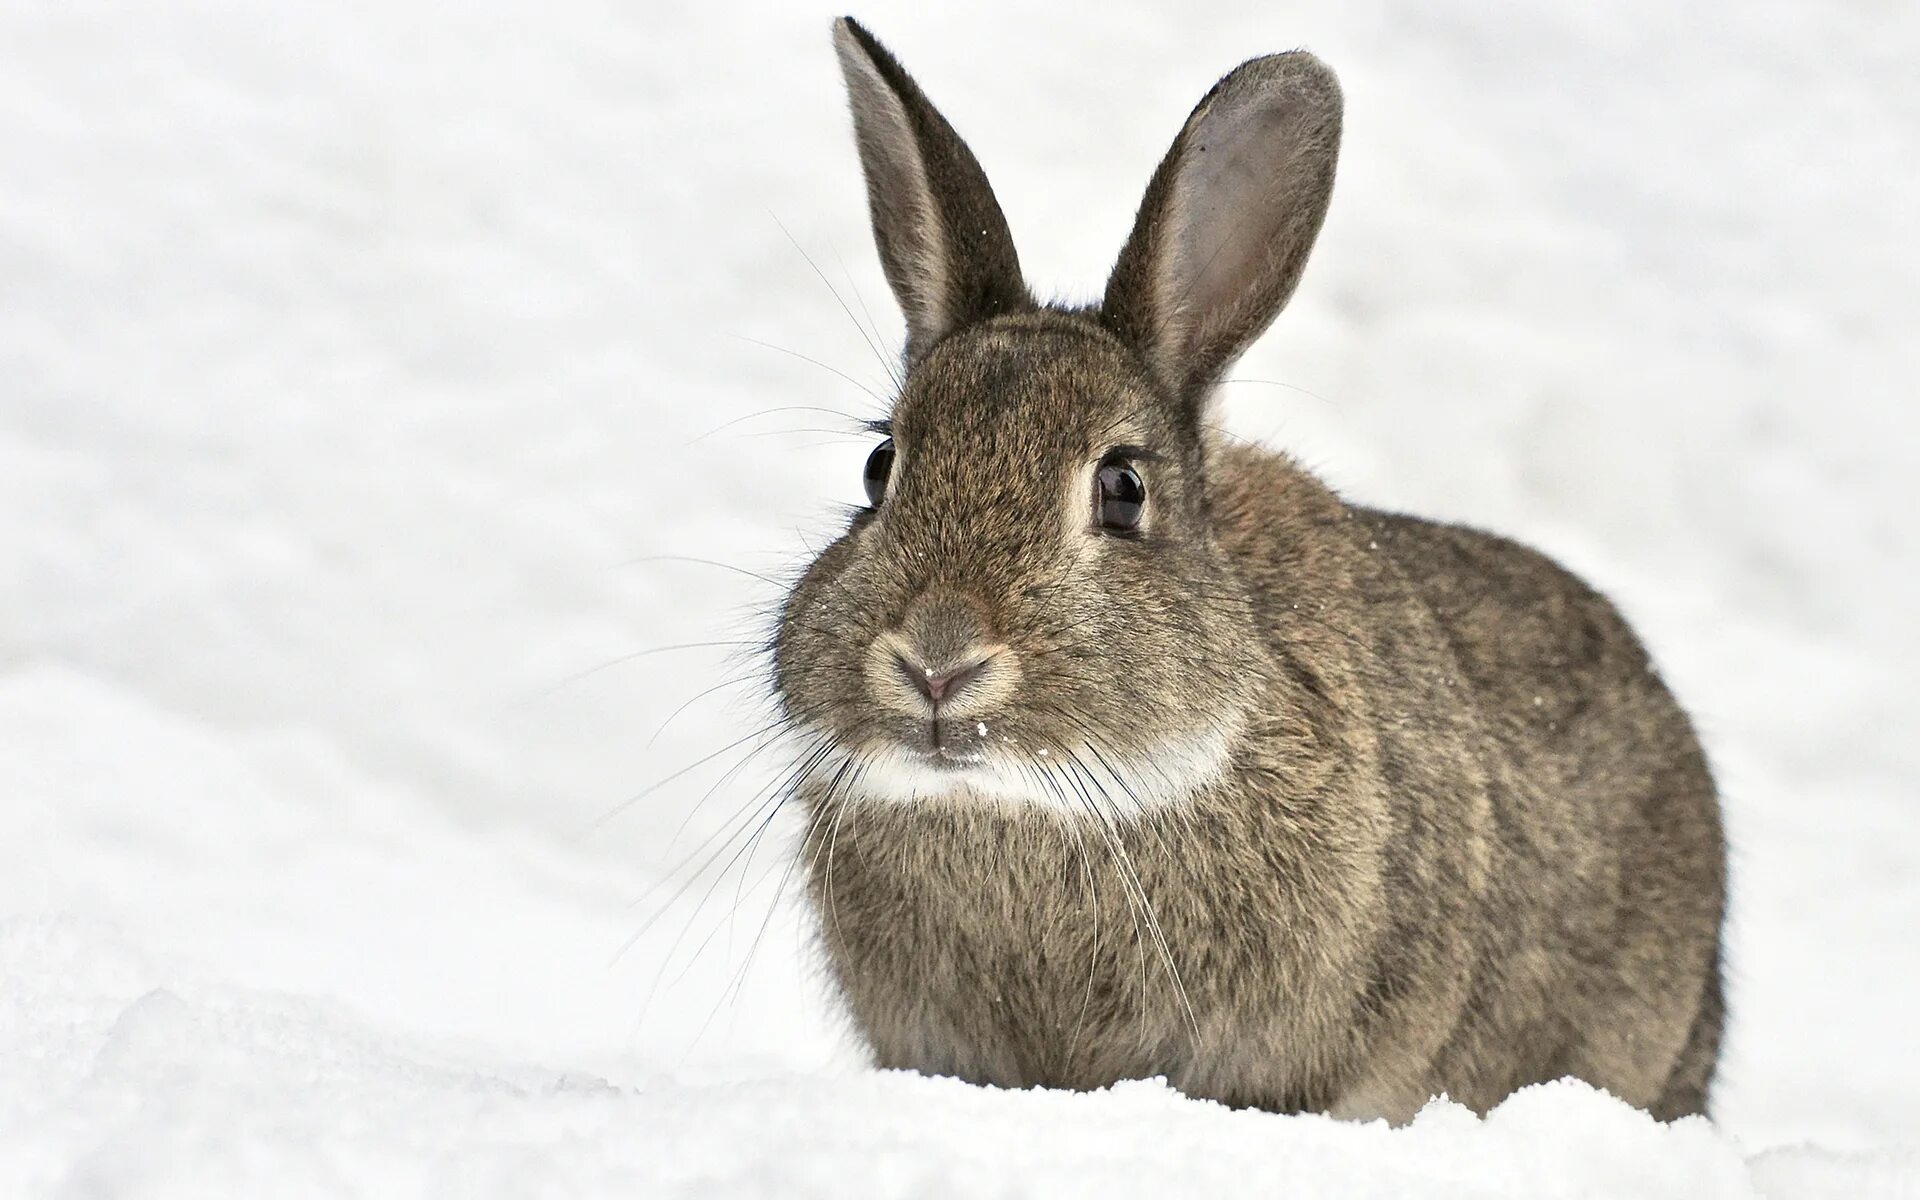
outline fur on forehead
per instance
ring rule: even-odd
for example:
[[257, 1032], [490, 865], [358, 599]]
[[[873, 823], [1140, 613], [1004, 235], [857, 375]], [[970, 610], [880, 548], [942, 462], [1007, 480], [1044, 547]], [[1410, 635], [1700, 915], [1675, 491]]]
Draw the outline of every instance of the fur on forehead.
[[944, 337], [910, 372], [890, 419], [891, 432], [903, 445], [922, 446], [949, 430], [1001, 442], [1012, 436], [1034, 449], [1097, 454], [1113, 446], [1149, 436], [1163, 452], [1178, 456], [1198, 447], [1198, 430], [1192, 410], [1164, 391], [1134, 350], [1083, 313], [1054, 309], [989, 319]]

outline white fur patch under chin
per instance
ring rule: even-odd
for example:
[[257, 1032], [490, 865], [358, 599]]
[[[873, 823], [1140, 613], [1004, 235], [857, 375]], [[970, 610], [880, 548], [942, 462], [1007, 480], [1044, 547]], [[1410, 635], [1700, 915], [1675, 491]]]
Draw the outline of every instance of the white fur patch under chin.
[[1215, 729], [1162, 741], [1146, 752], [1123, 756], [1083, 750], [1070, 757], [1055, 749], [1016, 754], [1000, 747], [963, 766], [934, 767], [918, 756], [897, 747], [855, 752], [847, 789], [850, 798], [877, 803], [978, 803], [1104, 820], [1123, 820], [1176, 807], [1221, 777], [1230, 756], [1230, 736], [1227, 730]]

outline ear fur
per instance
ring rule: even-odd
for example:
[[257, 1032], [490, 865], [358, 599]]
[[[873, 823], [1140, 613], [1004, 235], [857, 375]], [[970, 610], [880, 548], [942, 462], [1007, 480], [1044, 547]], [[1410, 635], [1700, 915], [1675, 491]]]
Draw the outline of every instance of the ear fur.
[[998, 313], [1032, 308], [1008, 226], [985, 176], [970, 150], [891, 54], [857, 22], [845, 16], [834, 23], [833, 38], [847, 86], [867, 186], [873, 229], [883, 268], [908, 324], [906, 359], [911, 365], [947, 332]]
[[1296, 52], [1253, 59], [1226, 75], [1195, 108], [1150, 182], [1131, 234], [1109, 281], [1102, 309], [1102, 321], [1141, 351], [1165, 384], [1198, 406], [1231, 363], [1267, 328], [1291, 297], [1325, 217], [1333, 187], [1342, 123], [1342, 97], [1334, 74], [1310, 53]]

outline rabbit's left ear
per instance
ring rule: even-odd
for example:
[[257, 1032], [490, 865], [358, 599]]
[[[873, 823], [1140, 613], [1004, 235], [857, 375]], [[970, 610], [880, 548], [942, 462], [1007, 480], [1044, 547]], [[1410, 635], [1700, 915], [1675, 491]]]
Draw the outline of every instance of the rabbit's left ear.
[[947, 332], [993, 315], [1032, 307], [1007, 224], [984, 173], [967, 146], [895, 59], [870, 33], [849, 17], [834, 22], [833, 39], [847, 85], [868, 191], [873, 229], [885, 273], [908, 323], [907, 361], [914, 362]]
[[1333, 185], [1342, 125], [1342, 97], [1334, 74], [1311, 54], [1298, 52], [1253, 59], [1226, 75], [1196, 107], [1152, 178], [1132, 232], [1109, 280], [1101, 320], [1140, 351], [1166, 385], [1197, 406], [1228, 367], [1267, 327], [1292, 295], [1325, 217]]

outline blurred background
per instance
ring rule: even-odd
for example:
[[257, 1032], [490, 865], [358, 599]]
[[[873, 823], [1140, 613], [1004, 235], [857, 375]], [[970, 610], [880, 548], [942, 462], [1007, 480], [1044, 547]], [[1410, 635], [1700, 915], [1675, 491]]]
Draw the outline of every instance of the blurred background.
[[[772, 764], [747, 755], [766, 716], [753, 648], [787, 578], [845, 519], [901, 328], [874, 256], [825, 10], [793, 5], [40, 4], [0, 3], [0, 950], [0, 972], [45, 1012], [175, 972], [336, 1006], [379, 1028], [601, 1071], [838, 1073], [859, 1064], [811, 979], [804, 921], [778, 901], [786, 826], [753, 843]], [[1919, 1128], [1920, 849], [1916, 507], [1920, 298], [1920, 8], [1905, 4], [1400, 2], [933, 6], [880, 0], [860, 10], [970, 142], [996, 186], [1037, 290], [1069, 299], [1096, 295], [1151, 170], [1196, 99], [1251, 54], [1306, 45], [1342, 74], [1347, 138], [1333, 212], [1296, 301], [1223, 389], [1226, 427], [1302, 457], [1354, 500], [1497, 529], [1555, 554], [1622, 603], [1698, 721], [1723, 783], [1733, 852], [1731, 1032], [1718, 1111], [1745, 1145], [1876, 1146]]]

